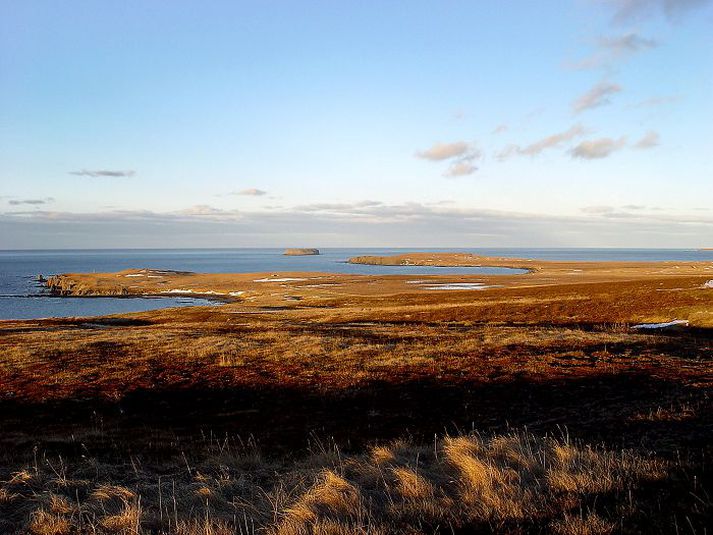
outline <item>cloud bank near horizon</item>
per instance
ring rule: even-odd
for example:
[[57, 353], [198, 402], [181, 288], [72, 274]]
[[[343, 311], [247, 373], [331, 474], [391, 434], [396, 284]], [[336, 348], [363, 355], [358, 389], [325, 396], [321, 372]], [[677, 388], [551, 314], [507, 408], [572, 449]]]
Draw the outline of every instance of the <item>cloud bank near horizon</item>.
[[143, 247], [233, 247], [285, 246], [295, 242], [312, 243], [326, 247], [349, 246], [488, 247], [608, 246], [617, 247], [702, 247], [713, 233], [713, 214], [710, 210], [692, 214], [671, 213], [661, 209], [635, 205], [604, 207], [583, 207], [578, 214], [559, 216], [458, 207], [446, 202], [390, 204], [368, 200], [352, 203], [319, 203], [262, 211], [225, 210], [205, 205], [199, 205], [171, 212], [158, 212], [147, 210], [117, 210], [104, 212], [80, 213], [39, 210], [0, 213], [0, 248]]

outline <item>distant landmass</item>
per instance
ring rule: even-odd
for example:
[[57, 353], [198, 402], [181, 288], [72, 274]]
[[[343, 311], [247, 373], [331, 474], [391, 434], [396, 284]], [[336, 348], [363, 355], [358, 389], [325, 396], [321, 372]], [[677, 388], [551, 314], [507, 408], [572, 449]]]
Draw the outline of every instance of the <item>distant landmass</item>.
[[315, 248], [287, 248], [283, 254], [289, 256], [300, 256], [317, 255], [321, 254], [319, 250]]

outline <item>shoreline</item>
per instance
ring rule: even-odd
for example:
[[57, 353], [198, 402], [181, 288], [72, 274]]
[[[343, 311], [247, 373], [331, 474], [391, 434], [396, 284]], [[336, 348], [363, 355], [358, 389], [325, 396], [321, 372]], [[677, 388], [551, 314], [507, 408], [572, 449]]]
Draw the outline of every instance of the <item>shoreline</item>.
[[[705, 304], [713, 295], [708, 283], [713, 279], [713, 262], [567, 262], [480, 256], [462, 253], [440, 253], [406, 253], [398, 255], [351, 257], [347, 263], [370, 265], [411, 266], [416, 272], [412, 274], [356, 274], [313, 272], [201, 273], [152, 269], [127, 270], [114, 273], [70, 273], [49, 277], [45, 285], [58, 297], [82, 297], [149, 298], [172, 297], [198, 298], [221, 303], [223, 311], [302, 310], [316, 312], [323, 308], [336, 311], [355, 306], [381, 307], [390, 302], [401, 308], [428, 306], [439, 308], [460, 307], [495, 301], [508, 302], [516, 297], [533, 301], [533, 309], [524, 317], [530, 322], [547, 310], [547, 300], [570, 294], [577, 300], [606, 289], [615, 293], [630, 286], [642, 294], [641, 302], [627, 305], [633, 312], [624, 314], [615, 312], [618, 305], [611, 303], [601, 312], [611, 316], [611, 320], [633, 323], [664, 323], [676, 320], [690, 321], [692, 326], [713, 326], [713, 313]], [[528, 270], [518, 274], [418, 274], [417, 267], [504, 267]], [[578, 306], [571, 313], [572, 322], [577, 323], [600, 315]], [[554, 315], [552, 321], [561, 322], [569, 318]], [[687, 309], [676, 308], [686, 303]], [[499, 316], [495, 308], [491, 315]]]

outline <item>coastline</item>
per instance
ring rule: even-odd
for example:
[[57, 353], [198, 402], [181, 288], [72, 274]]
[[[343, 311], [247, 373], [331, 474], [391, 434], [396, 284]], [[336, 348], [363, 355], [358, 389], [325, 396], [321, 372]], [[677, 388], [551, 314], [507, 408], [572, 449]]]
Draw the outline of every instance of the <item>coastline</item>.
[[[583, 296], [630, 287], [642, 296], [642, 302], [627, 304], [628, 314], [613, 314], [611, 320], [635, 323], [663, 323], [675, 320], [686, 320], [697, 326], [713, 325], [713, 316], [705, 304], [713, 295], [707, 285], [713, 278], [713, 265], [708, 262], [569, 262], [489, 257], [458, 253], [411, 253], [391, 256], [363, 256], [350, 258], [347, 262], [355, 264], [414, 266], [414, 275], [373, 275], [313, 272], [245, 273], [199, 273], [165, 270], [127, 270], [115, 273], [65, 274], [49, 277], [45, 285], [54, 295], [82, 297], [195, 297], [253, 310], [278, 308], [316, 310], [326, 307], [337, 310], [360, 302], [368, 307], [387, 299], [404, 307], [421, 305], [437, 298], [441, 306], [459, 306], [497, 298], [509, 300], [505, 295], [516, 292], [526, 299], [553, 299], [576, 291]], [[419, 266], [467, 267], [490, 266], [527, 270], [518, 274], [463, 274], [423, 275], [416, 273]], [[565, 318], [586, 321], [593, 314], [580, 306]], [[528, 322], [543, 311], [540, 306], [523, 317]], [[688, 308], [677, 313], [677, 305]]]

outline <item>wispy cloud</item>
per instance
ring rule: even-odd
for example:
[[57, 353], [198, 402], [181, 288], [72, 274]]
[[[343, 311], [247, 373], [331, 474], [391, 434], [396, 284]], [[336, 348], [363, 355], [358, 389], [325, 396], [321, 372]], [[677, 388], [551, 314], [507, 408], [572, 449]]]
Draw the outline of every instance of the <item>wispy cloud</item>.
[[660, 141], [660, 137], [657, 132], [652, 130], [648, 132], [633, 145], [633, 148], [640, 149], [647, 149], [652, 148], [658, 146]]
[[508, 129], [508, 125], [504, 124], [499, 125], [493, 129], [492, 134], [498, 134], [506, 132]]
[[[620, 206], [602, 205], [586, 206], [581, 208], [581, 212], [588, 215], [612, 219], [622, 219], [660, 218], [662, 210], [660, 207], [653, 207], [645, 205], [633, 204]], [[665, 215], [662, 219], [666, 219]]]
[[455, 162], [448, 168], [444, 174], [444, 176], [451, 177], [457, 177], [470, 175], [477, 171], [478, 168], [474, 165], [473, 166], [472, 160], [461, 160]]
[[475, 166], [474, 162], [482, 157], [481, 151], [471, 144], [461, 141], [450, 143], [436, 143], [427, 149], [416, 152], [416, 157], [432, 161], [450, 161], [450, 165], [443, 175], [447, 177], [458, 177], [472, 174], [479, 169]]
[[429, 148], [424, 150], [417, 151], [415, 155], [419, 158], [435, 161], [440, 161], [464, 155], [469, 151], [469, 144], [462, 141], [457, 142], [449, 143], [436, 143]]
[[596, 215], [609, 214], [616, 211], [615, 207], [607, 205], [594, 205], [590, 206], [586, 206], [581, 208], [581, 212], [587, 214]]
[[247, 196], [263, 196], [267, 194], [267, 191], [255, 188], [249, 188], [229, 193], [232, 195]]
[[626, 138], [622, 137], [618, 139], [603, 138], [592, 140], [587, 140], [580, 143], [571, 149], [570, 153], [573, 158], [587, 159], [588, 160], [605, 158], [626, 145]]
[[612, 21], [617, 24], [625, 24], [634, 21], [652, 17], [662, 15], [669, 20], [678, 20], [686, 13], [695, 9], [703, 7], [710, 4], [712, 0], [599, 0], [599, 2], [610, 6], [614, 11]]
[[609, 97], [622, 91], [622, 87], [618, 84], [607, 82], [600, 82], [573, 102], [572, 106], [574, 113], [579, 113], [586, 110], [602, 106], [610, 103]]
[[678, 101], [681, 97], [674, 95], [670, 95], [668, 96], [657, 96], [651, 97], [629, 105], [628, 107], [633, 108], [650, 108], [672, 103]]
[[84, 176], [96, 178], [99, 177], [107, 177], [111, 178], [124, 177], [132, 177], [136, 175], [136, 171], [132, 170], [108, 170], [104, 169], [98, 170], [91, 170], [84, 169], [77, 171], [70, 171], [69, 174], [80, 176]]
[[541, 154], [545, 150], [558, 147], [586, 133], [586, 131], [582, 125], [576, 124], [566, 131], [554, 134], [541, 139], [523, 147], [519, 145], [509, 145], [496, 154], [496, 158], [501, 161], [506, 160], [515, 155], [534, 156]]
[[642, 37], [637, 32], [631, 32], [626, 34], [614, 37], [602, 37], [599, 41], [599, 47], [610, 50], [616, 55], [628, 54], [643, 51], [657, 47], [659, 44], [656, 40]]
[[54, 197], [47, 197], [45, 198], [23, 199], [12, 199], [8, 201], [8, 204], [13, 206], [24, 205], [45, 205], [54, 202]]
[[637, 32], [631, 32], [617, 36], [606, 36], [599, 39], [596, 44], [596, 51], [589, 56], [571, 65], [575, 69], [590, 69], [609, 66], [613, 62], [624, 60], [633, 55], [640, 52], [658, 47], [659, 45], [658, 41], [640, 36]]

